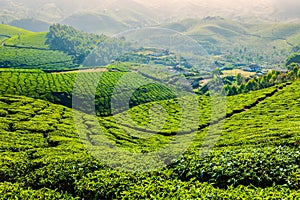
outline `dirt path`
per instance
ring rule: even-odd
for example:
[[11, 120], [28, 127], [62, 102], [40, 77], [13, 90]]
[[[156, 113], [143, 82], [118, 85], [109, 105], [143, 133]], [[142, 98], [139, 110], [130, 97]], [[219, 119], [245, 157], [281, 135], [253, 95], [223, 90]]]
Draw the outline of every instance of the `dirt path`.
[[68, 71], [58, 72], [54, 72], [51, 74], [62, 74], [77, 73], [84, 73], [99, 72], [106, 72], [109, 70], [106, 68], [93, 68], [89, 69], [85, 69], [79, 70], [81, 69], [77, 70]]
[[[211, 121], [206, 124], [199, 125], [199, 128], [188, 132], [181, 131], [183, 132], [179, 132], [176, 134], [190, 134], [194, 132], [202, 130], [212, 125], [215, 125], [219, 123], [224, 120], [228, 119], [235, 115], [245, 112], [255, 107], [267, 99], [272, 97], [280, 91], [289, 86], [290, 85], [292, 85], [290, 83], [286, 83], [285, 85], [280, 88], [275, 89], [275, 90], [270, 93], [265, 95], [266, 96], [258, 99], [253, 103], [244, 107], [244, 108], [239, 110], [235, 110], [231, 113], [227, 113], [225, 116], [220, 118], [213, 121]], [[135, 130], [153, 134], [159, 134], [164, 135], [164, 133], [159, 132], [159, 133], [149, 130], [146, 129], [133, 127], [127, 124], [119, 123], [118, 124], [118, 125]]]
[[286, 39], [284, 39], [285, 43], [290, 46], [292, 47], [295, 46]]

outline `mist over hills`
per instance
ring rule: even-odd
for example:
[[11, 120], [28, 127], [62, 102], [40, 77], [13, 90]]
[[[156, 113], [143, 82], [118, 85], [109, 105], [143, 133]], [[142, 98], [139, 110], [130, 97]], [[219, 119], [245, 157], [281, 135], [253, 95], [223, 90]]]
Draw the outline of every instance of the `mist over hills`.
[[300, 7], [300, 2], [296, 0], [280, 1], [282, 0], [228, 0], [224, 1], [220, 0], [167, 0], [163, 1], [153, 0], [149, 1], [137, 0], [89, 0], [83, 1], [79, 0], [75, 1], [69, 0], [1, 0], [0, 5], [1, 9], [0, 14], [0, 20], [6, 23], [17, 19], [32, 18], [50, 23], [69, 21], [71, 17], [78, 18], [79, 13], [86, 13], [109, 17], [127, 27], [132, 27], [150, 25], [154, 25], [159, 23], [174, 22], [189, 18], [202, 18], [208, 16], [220, 16], [226, 18], [248, 21], [263, 20], [290, 20], [299, 18], [300, 14], [298, 11]]
[[49, 29], [50, 24], [46, 22], [40, 20], [36, 20], [36, 19], [31, 18], [29, 19], [24, 19], [14, 20], [9, 23], [9, 25], [14, 26], [25, 29], [30, 31], [37, 32], [47, 32]]
[[[296, 0], [281, 1], [279, 0], [213, 0], [209, 1], [203, 0], [167, 0], [163, 1], [155, 0], [148, 1], [138, 0], [79, 0], [75, 1], [69, 0], [2, 0], [0, 3], [0, 22], [10, 24], [22, 28], [34, 31], [46, 31], [49, 25], [53, 23], [60, 23], [72, 26], [80, 30], [100, 34], [112, 35], [130, 29], [152, 26], [161, 26], [181, 32], [187, 32], [190, 34], [198, 34], [200, 29], [198, 25], [204, 21], [202, 19], [209, 16], [214, 17], [218, 16], [233, 21], [244, 23], [256, 24], [267, 23], [278, 23], [284, 21], [290, 21], [298, 19], [300, 15], [298, 11], [300, 7], [300, 2]], [[209, 35], [215, 32], [215, 28], [210, 27]]]
[[209, 1], [201, 0], [166, 0], [162, 1], [156, 0], [147, 1], [139, 0], [79, 0], [75, 1], [69, 0], [2, 0], [0, 3], [1, 8], [0, 15], [0, 20], [5, 23], [33, 31], [47, 31], [47, 27], [53, 23], [59, 23], [69, 25], [83, 31], [100, 34], [113, 35], [125, 31], [145, 27], [160, 27], [174, 30], [185, 34], [200, 42], [212, 52], [219, 53], [215, 49], [230, 48], [234, 44], [238, 45], [253, 46], [262, 50], [266, 43], [270, 44], [269, 50], [277, 46], [282, 46], [289, 48], [294, 45], [298, 45], [296, 39], [300, 37], [299, 30], [299, 22], [300, 14], [297, 12], [300, 7], [300, 3], [295, 0], [289, 0], [284, 2], [279, 0], [213, 0]]
[[128, 28], [124, 23], [120, 22], [109, 16], [100, 14], [100, 15], [92, 13], [79, 13], [68, 17], [62, 21], [61, 22], [62, 24], [66, 24], [71, 26], [77, 29], [89, 32], [101, 34], [102, 33], [108, 34], [112, 34], [116, 32], [119, 32]]
[[[87, 0], [83, 1], [79, 0], [75, 1], [69, 0], [2, 0], [0, 3], [1, 8], [0, 15], [0, 21], [32, 31], [47, 31], [48, 27], [53, 23], [59, 23], [69, 25], [79, 30], [99, 34], [105, 34], [111, 36], [125, 31], [147, 27], [167, 28], [184, 34], [194, 39], [200, 44], [211, 54], [219, 54], [229, 50], [233, 52], [237, 49], [246, 47], [252, 50], [254, 54], [272, 53], [273, 48], [284, 49], [287, 53], [293, 47], [298, 45], [299, 32], [300, 28], [299, 23], [300, 14], [296, 11], [300, 8], [300, 3], [295, 0], [290, 0], [283, 2], [279, 0], [213, 0], [209, 1], [201, 0], [167, 0], [163, 1], [155, 0], [148, 1], [138, 0]], [[278, 60], [285, 56], [281, 52], [282, 56], [278, 56]]]

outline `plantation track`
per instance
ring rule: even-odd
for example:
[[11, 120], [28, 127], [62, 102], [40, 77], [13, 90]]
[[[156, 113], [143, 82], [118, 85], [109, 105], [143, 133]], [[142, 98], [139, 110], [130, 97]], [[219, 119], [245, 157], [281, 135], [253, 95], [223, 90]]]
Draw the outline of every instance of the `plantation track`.
[[[223, 117], [221, 117], [208, 123], [201, 125], [199, 125], [198, 129], [193, 129], [189, 131], [179, 131], [171, 135], [177, 135], [189, 134], [193, 133], [197, 131], [200, 131], [212, 125], [215, 125], [221, 122], [221, 121], [229, 119], [235, 115], [240, 114], [254, 108], [261, 103], [277, 94], [278, 92], [291, 85], [293, 83], [286, 83], [273, 91], [267, 94], [263, 97], [259, 98], [253, 103], [244, 107], [243, 109], [233, 110], [232, 113], [228, 113]], [[153, 131], [146, 129], [133, 127], [127, 124], [122, 123], [118, 123], [118, 125], [137, 131], [140, 131], [152, 134], [157, 134], [166, 135], [164, 132], [159, 132]], [[167, 135], [169, 136], [170, 136], [170, 134]]]
[[199, 127], [198, 131], [199, 130], [201, 130], [211, 125], [213, 125], [217, 124], [223, 120], [224, 120], [228, 119], [237, 114], [239, 114], [245, 112], [246, 112], [251, 109], [255, 107], [259, 104], [266, 100], [267, 99], [272, 97], [280, 91], [284, 89], [286, 87], [292, 84], [290, 83], [286, 83], [286, 84], [280, 87], [275, 89], [275, 90], [270, 93], [265, 95], [265, 97], [259, 98], [253, 103], [247, 106], [246, 106], [242, 109], [238, 110], [234, 110], [232, 113], [226, 114], [227, 115], [223, 117], [213, 121], [209, 124], [204, 125], [203, 127]]
[[[33, 67], [37, 67], [46, 65], [51, 64], [61, 64], [68, 63], [74, 60], [66, 60], [66, 61], [52, 62], [45, 63], [34, 65], [29, 65], [27, 66]], [[18, 67], [20, 68], [24, 66], [14, 66], [15, 68]]]
[[108, 72], [108, 69], [106, 68], [90, 68], [86, 69], [80, 69], [70, 70], [58, 72], [51, 72], [49, 73], [56, 74], [62, 74], [77, 73], [87, 73], [102, 72]]
[[5, 47], [6, 45], [6, 41], [11, 38], [10, 36], [1, 34], [0, 36], [8, 38], [4, 40], [3, 40], [1, 44], [2, 47]]
[[27, 46], [23, 46], [13, 45], [9, 45], [5, 43], [3, 43], [3, 46], [9, 48], [25, 49], [26, 49], [41, 50], [48, 51], [51, 49], [43, 48], [35, 47]]

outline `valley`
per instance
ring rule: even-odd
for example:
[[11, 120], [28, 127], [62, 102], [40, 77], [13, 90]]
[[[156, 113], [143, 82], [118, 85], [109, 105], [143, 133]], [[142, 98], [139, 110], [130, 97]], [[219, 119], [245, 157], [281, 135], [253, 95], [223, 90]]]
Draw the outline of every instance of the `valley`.
[[[25, 16], [35, 8], [39, 8], [35, 15], [50, 21], [39, 24], [32, 19], [29, 24], [20, 21], [24, 28], [0, 23], [0, 128], [0, 199], [300, 199], [300, 193], [300, 122], [300, 24], [296, 21], [273, 22], [269, 20], [251, 21], [219, 17], [184, 18], [182, 12], [174, 21], [166, 20], [173, 17], [174, 8], [169, 13], [156, 14], [162, 9], [156, 1], [149, 2], [146, 7], [141, 1], [124, 1], [117, 12], [116, 1], [104, 1], [105, 9], [102, 14], [81, 11], [77, 3], [70, 7], [68, 15], [54, 2], [43, 5], [28, 0], [21, 2], [5, 0], [0, 5], [5, 5], [5, 19], [13, 18], [14, 9], [12, 5], [24, 9], [17, 16]], [[196, 3], [192, 6], [180, 7], [176, 0], [173, 6], [180, 10], [189, 10], [210, 5]], [[58, 18], [63, 23], [53, 23], [45, 30], [45, 23]], [[80, 5], [86, 9], [98, 9], [95, 3]], [[41, 7], [49, 11], [42, 14]], [[258, 6], [256, 13], [262, 12]]]

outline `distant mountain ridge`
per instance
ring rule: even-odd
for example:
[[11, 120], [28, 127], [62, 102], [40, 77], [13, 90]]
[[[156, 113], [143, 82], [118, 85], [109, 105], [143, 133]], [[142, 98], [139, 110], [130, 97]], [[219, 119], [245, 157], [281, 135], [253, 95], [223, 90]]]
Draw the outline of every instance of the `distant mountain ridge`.
[[68, 18], [64, 19], [61, 23], [67, 25], [72, 26], [77, 29], [88, 32], [100, 34], [108, 34], [108, 35], [120, 32], [120, 31], [128, 29], [128, 26], [127, 26], [121, 22], [118, 21], [113, 18], [106, 15], [102, 15], [87, 13], [79, 13], [68, 17]]
[[50, 23], [59, 22], [66, 20], [72, 16], [82, 12], [89, 13], [95, 13], [99, 15], [106, 15], [127, 26], [138, 26], [151, 25], [169, 22], [177, 22], [187, 18], [202, 18], [208, 16], [220, 16], [226, 18], [252, 21], [260, 19], [269, 20], [290, 20], [300, 17], [299, 9], [300, 7], [300, 2], [296, 0], [283, 1], [279, 0], [228, 0], [224, 1], [220, 0], [166, 0], [162, 1], [154, 0], [149, 1], [139, 0], [89, 0], [83, 1], [61, 0], [1, 0], [0, 5], [1, 9], [0, 14], [0, 18], [7, 23], [12, 18], [17, 19], [32, 18]]
[[37, 32], [45, 32], [49, 30], [49, 28], [50, 24], [46, 22], [40, 20], [32, 19], [22, 19], [18, 20], [14, 20], [8, 24], [10, 25], [25, 29], [30, 31]]

